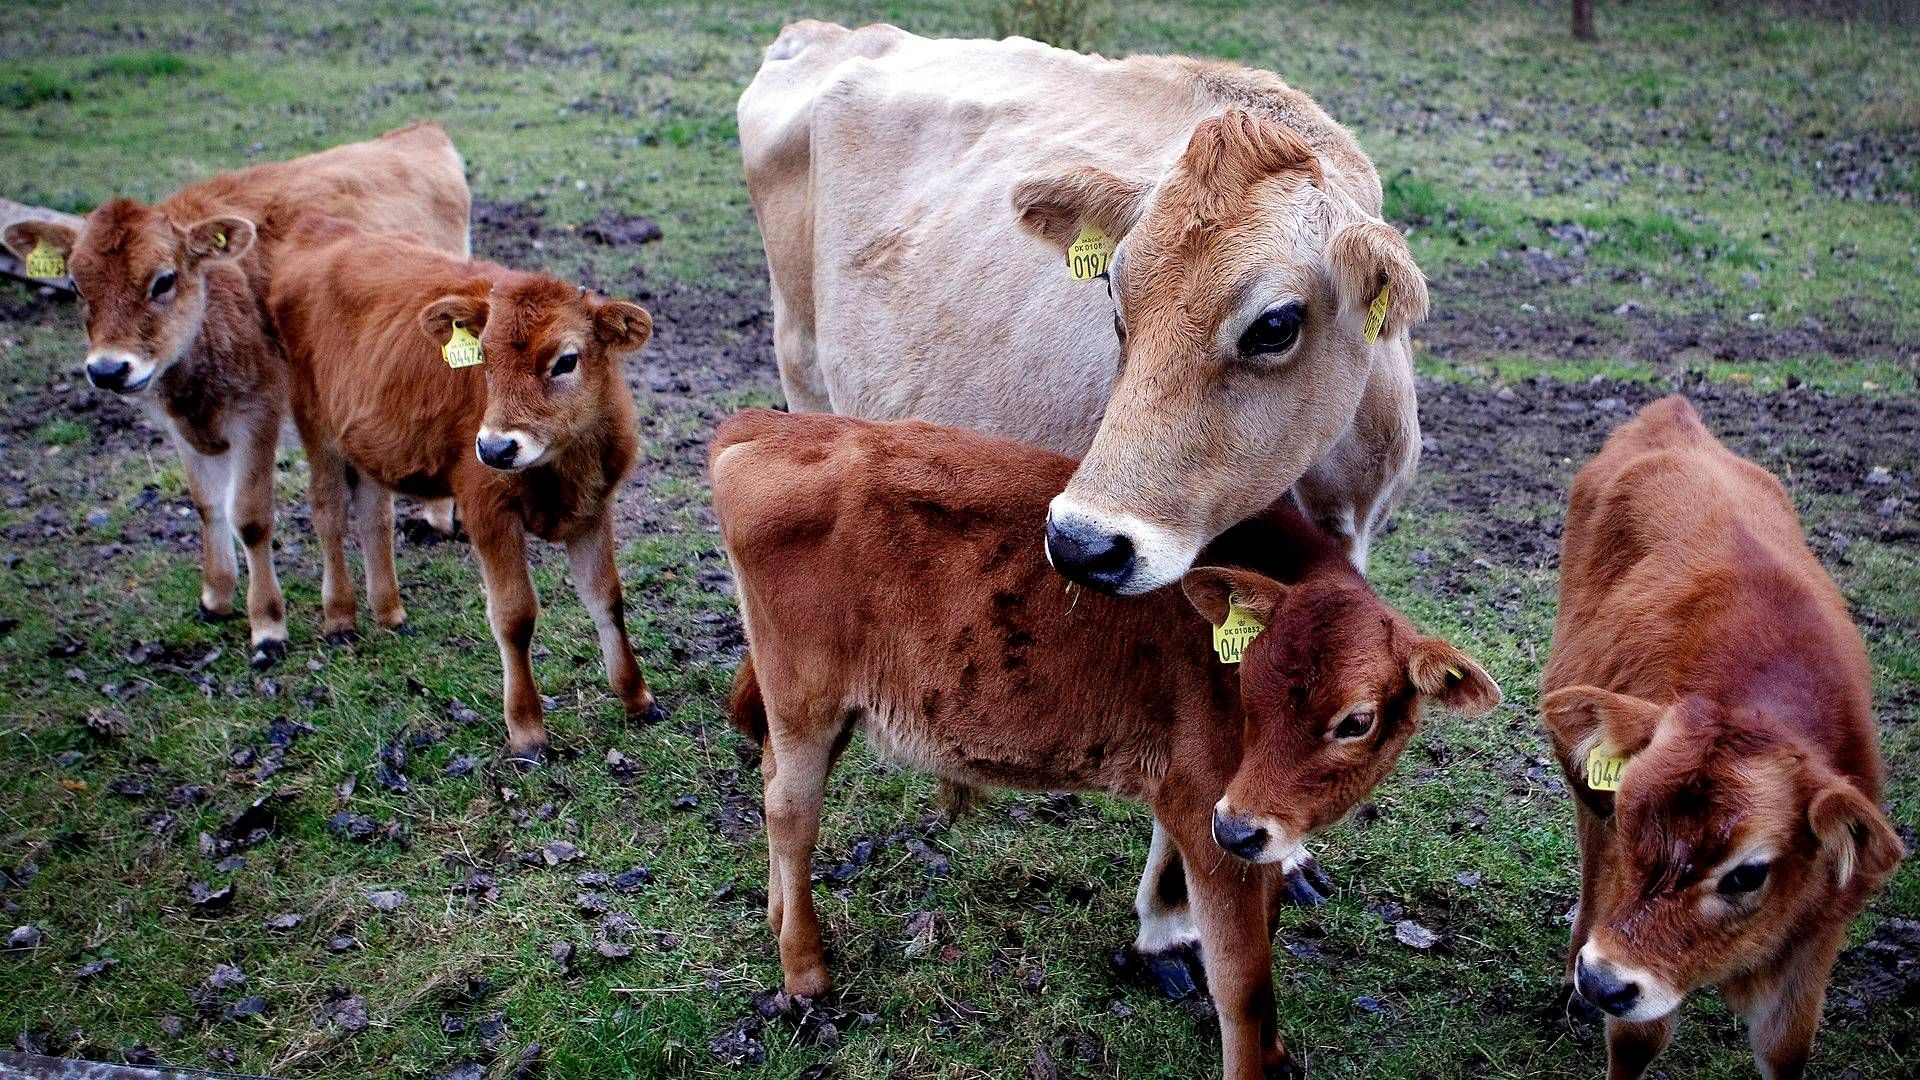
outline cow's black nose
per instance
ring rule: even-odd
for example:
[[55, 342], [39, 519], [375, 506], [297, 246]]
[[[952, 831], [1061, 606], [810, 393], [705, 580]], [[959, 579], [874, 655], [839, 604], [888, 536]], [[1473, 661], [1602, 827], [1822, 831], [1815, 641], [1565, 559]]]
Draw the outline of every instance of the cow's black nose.
[[1576, 965], [1575, 985], [1581, 996], [1593, 1005], [1614, 1016], [1624, 1016], [1632, 1010], [1640, 998], [1640, 988], [1636, 982], [1624, 981], [1607, 968], [1591, 966], [1583, 958]]
[[1127, 536], [1093, 529], [1079, 522], [1062, 523], [1050, 517], [1047, 524], [1046, 548], [1051, 563], [1059, 573], [1070, 580], [1107, 592], [1114, 592], [1131, 577], [1135, 562], [1134, 546]]
[[483, 463], [495, 468], [505, 469], [514, 467], [520, 447], [518, 439], [494, 435], [482, 435], [476, 438], [477, 455]]
[[111, 391], [119, 391], [125, 388], [132, 365], [125, 360], [109, 357], [89, 359], [85, 366], [87, 377], [94, 386]]
[[1250, 861], [1254, 860], [1267, 846], [1270, 838], [1267, 830], [1254, 824], [1251, 819], [1241, 815], [1224, 813], [1216, 809], [1212, 821], [1212, 832], [1217, 844], [1225, 851]]

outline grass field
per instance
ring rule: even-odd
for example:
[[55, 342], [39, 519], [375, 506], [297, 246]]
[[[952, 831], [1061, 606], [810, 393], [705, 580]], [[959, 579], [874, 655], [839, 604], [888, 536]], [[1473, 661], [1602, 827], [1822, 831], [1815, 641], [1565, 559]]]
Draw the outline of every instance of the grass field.
[[[298, 454], [282, 458], [279, 563], [292, 608], [292, 652], [273, 672], [248, 671], [242, 626], [195, 623], [197, 529], [176, 459], [132, 411], [78, 377], [84, 335], [73, 304], [0, 283], [0, 927], [37, 926], [38, 945], [0, 953], [0, 1036], [25, 1048], [297, 1076], [838, 1077], [1194, 1077], [1217, 1069], [1217, 1030], [1203, 1003], [1166, 1001], [1110, 958], [1132, 936], [1131, 893], [1148, 835], [1143, 811], [1103, 799], [1007, 794], [951, 827], [935, 815], [931, 780], [850, 755], [830, 795], [818, 893], [843, 1001], [811, 1016], [761, 1018], [753, 996], [780, 976], [762, 913], [765, 861], [756, 772], [720, 710], [742, 642], [703, 487], [705, 433], [734, 407], [778, 401], [759, 243], [740, 178], [733, 102], [783, 21], [803, 15], [947, 34], [986, 34], [993, 5], [467, 2], [136, 4], [116, 2], [10, 4], [0, 45], [0, 196], [80, 212], [116, 193], [151, 199], [221, 168], [294, 155], [431, 116], [448, 126], [470, 165], [478, 253], [580, 279], [653, 309], [659, 336], [633, 365], [649, 458], [622, 499], [621, 562], [641, 658], [673, 719], [648, 728], [623, 724], [557, 551], [540, 553], [536, 666], [562, 759], [525, 776], [499, 767], [499, 672], [466, 545], [403, 543], [400, 569], [417, 638], [375, 634], [341, 650], [318, 643], [318, 573]], [[1920, 801], [1920, 29], [1776, 15], [1764, 5], [1601, 5], [1601, 43], [1568, 41], [1560, 4], [1117, 3], [1094, 37], [1100, 52], [1179, 51], [1267, 66], [1316, 95], [1372, 152], [1434, 292], [1435, 317], [1418, 331], [1427, 453], [1418, 487], [1376, 555], [1374, 578], [1387, 599], [1481, 658], [1508, 693], [1490, 721], [1436, 719], [1366, 810], [1316, 845], [1340, 887], [1331, 905], [1285, 915], [1276, 952], [1282, 1029], [1317, 1077], [1563, 1077], [1601, 1074], [1602, 1040], [1552, 1007], [1575, 882], [1571, 811], [1534, 720], [1566, 480], [1630, 407], [1681, 386], [1734, 445], [1783, 475], [1869, 639], [1896, 820], [1912, 844]], [[1920, 871], [1908, 866], [1859, 923], [1830, 997], [1815, 1069], [1862, 1080], [1920, 1073], [1920, 932]], [[1661, 1067], [1675, 1077], [1751, 1076], [1744, 1035], [1711, 995], [1700, 996]], [[666, 239], [637, 247], [597, 242], [585, 225], [654, 217]], [[1395, 940], [1406, 918], [1439, 934], [1424, 952]]]

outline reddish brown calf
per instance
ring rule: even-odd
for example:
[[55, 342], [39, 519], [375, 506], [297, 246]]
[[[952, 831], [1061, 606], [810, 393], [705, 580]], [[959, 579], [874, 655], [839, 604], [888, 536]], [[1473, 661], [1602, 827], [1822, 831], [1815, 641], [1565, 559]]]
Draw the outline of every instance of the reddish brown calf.
[[[1575, 480], [1565, 534], [1560, 603], [1543, 704], [1546, 722], [1577, 802], [1583, 880], [1568, 969], [1579, 992], [1606, 1014], [1612, 1080], [1639, 1078], [1671, 1039], [1681, 999], [1697, 987], [1714, 983], [1749, 1022], [1754, 1056], [1765, 1078], [1798, 1078], [1805, 1070], [1832, 965], [1849, 923], [1903, 857], [1902, 844], [1879, 808], [1883, 772], [1870, 703], [1870, 668], [1840, 593], [1806, 544], [1784, 488], [1770, 473], [1730, 453], [1706, 431], [1688, 401], [1676, 396], [1655, 403], [1615, 433]], [[1619, 775], [1589, 783], [1589, 759]]]
[[272, 565], [273, 465], [286, 405], [287, 376], [265, 309], [268, 283], [283, 234], [303, 208], [314, 207], [375, 228], [410, 231], [446, 251], [466, 253], [469, 198], [463, 163], [443, 129], [424, 123], [294, 160], [257, 165], [194, 184], [150, 207], [121, 197], [96, 208], [78, 233], [60, 224], [29, 221], [8, 226], [4, 243], [23, 259], [38, 246], [62, 257], [87, 307], [87, 377], [96, 387], [128, 397], [169, 437], [182, 457], [186, 481], [203, 523], [201, 617], [228, 617], [237, 574], [232, 541], [237, 537], [247, 553], [251, 662], [263, 668], [285, 653], [285, 605]]
[[[1389, 771], [1418, 724], [1423, 696], [1474, 714], [1492, 709], [1500, 692], [1475, 663], [1445, 642], [1423, 636], [1371, 593], [1338, 547], [1287, 510], [1229, 532], [1211, 552], [1236, 564], [1191, 570], [1182, 587], [1124, 599], [1064, 588], [1045, 561], [1033, 527], [1075, 470], [1073, 459], [982, 435], [915, 422], [876, 423], [826, 415], [746, 411], [721, 425], [709, 455], [715, 508], [736, 575], [751, 652], [736, 681], [734, 719], [761, 747], [770, 853], [769, 912], [789, 993], [816, 995], [829, 988], [809, 877], [827, 775], [856, 728], [879, 753], [966, 786], [1098, 790], [1146, 802], [1181, 855], [1222, 1030], [1226, 1076], [1239, 1080], [1292, 1072], [1274, 1011], [1269, 937], [1288, 859], [1307, 835], [1342, 816]], [[1216, 660], [1208, 626], [1227, 619], [1231, 603], [1265, 624], [1237, 667]]]
[[[406, 622], [392, 560], [391, 492], [457, 500], [485, 579], [488, 615], [504, 665], [508, 747], [517, 757], [540, 757], [549, 743], [528, 656], [538, 608], [526, 563], [527, 533], [567, 547], [575, 588], [594, 619], [612, 687], [631, 716], [662, 716], [631, 651], [614, 553], [612, 514], [616, 492], [636, 459], [635, 410], [620, 358], [641, 348], [652, 332], [647, 311], [544, 276], [453, 258], [401, 238], [375, 235], [316, 213], [300, 220], [275, 276], [270, 305], [293, 368], [293, 412], [311, 463], [313, 517], [325, 551], [324, 624], [329, 641], [350, 638], [355, 631], [355, 604], [342, 541], [351, 517], [365, 560], [369, 598], [379, 624], [399, 630]], [[478, 335], [485, 362], [455, 370], [441, 354], [457, 328]]]

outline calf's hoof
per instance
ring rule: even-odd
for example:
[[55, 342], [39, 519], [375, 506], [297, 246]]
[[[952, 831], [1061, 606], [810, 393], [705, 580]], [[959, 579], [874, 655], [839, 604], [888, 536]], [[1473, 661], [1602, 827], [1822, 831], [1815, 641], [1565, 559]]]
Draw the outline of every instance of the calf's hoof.
[[231, 609], [217, 611], [208, 607], [203, 603], [198, 603], [196, 610], [196, 620], [202, 623], [210, 624], [226, 622], [236, 618], [238, 613]]
[[271, 667], [286, 655], [287, 647], [286, 641], [278, 639], [267, 639], [255, 644], [250, 659], [250, 667], [257, 671]]
[[1136, 953], [1146, 972], [1169, 1000], [1180, 1000], [1199, 992], [1204, 983], [1204, 969], [1198, 949], [1190, 945], [1182, 945], [1163, 950]]
[[403, 619], [403, 620], [389, 627], [390, 631], [396, 635], [405, 638], [413, 638], [418, 636], [418, 632], [411, 623]]
[[667, 720], [671, 714], [655, 700], [641, 710], [637, 711], [629, 709], [627, 713], [627, 719], [631, 722], [636, 722], [646, 724], [658, 723]]
[[523, 772], [537, 769], [546, 763], [550, 756], [550, 744], [544, 740], [540, 742], [519, 747], [509, 745], [503, 764], [512, 769]]
[[1280, 1058], [1263, 1066], [1264, 1080], [1304, 1080], [1307, 1074], [1305, 1068], [1289, 1053], [1283, 1051]]
[[1310, 854], [1304, 858], [1299, 865], [1289, 870], [1285, 876], [1285, 897], [1291, 905], [1302, 907], [1316, 907], [1328, 902], [1334, 889], [1331, 879]]
[[810, 968], [784, 978], [784, 990], [792, 997], [822, 998], [830, 992], [830, 982], [823, 966]]
[[324, 642], [329, 646], [340, 647], [355, 644], [359, 639], [359, 632], [355, 629], [349, 628], [326, 631], [323, 637]]

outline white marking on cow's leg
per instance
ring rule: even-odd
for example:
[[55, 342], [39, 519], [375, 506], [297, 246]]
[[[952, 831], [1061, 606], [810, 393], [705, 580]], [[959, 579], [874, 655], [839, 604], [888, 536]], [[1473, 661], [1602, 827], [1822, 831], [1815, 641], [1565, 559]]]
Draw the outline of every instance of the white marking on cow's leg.
[[401, 599], [393, 552], [394, 511], [391, 493], [363, 475], [350, 491], [350, 514], [356, 538], [362, 557], [369, 605], [378, 623], [389, 630], [404, 627], [407, 615]]
[[228, 508], [232, 481], [230, 455], [208, 456], [194, 449], [176, 434], [174, 440], [181, 457], [188, 488], [202, 522], [202, 557], [203, 577], [199, 605], [209, 616], [225, 616], [232, 613], [232, 603], [238, 570]]
[[622, 587], [615, 558], [612, 517], [607, 513], [588, 532], [566, 544], [576, 593], [593, 618], [611, 689], [620, 697], [629, 717], [648, 717], [657, 706], [634, 655], [624, 620], [624, 605]]
[[229, 514], [234, 533], [245, 550], [249, 574], [247, 604], [254, 665], [267, 666], [284, 654], [287, 637], [285, 602], [273, 564], [274, 474], [280, 423], [278, 409], [269, 409], [265, 415], [248, 417], [228, 433], [231, 462], [228, 493]]
[[[1185, 870], [1176, 847], [1162, 824], [1156, 818], [1148, 857], [1136, 892], [1135, 909], [1141, 924], [1135, 942], [1136, 951], [1144, 956], [1185, 948], [1199, 949], [1200, 941], [1187, 896]], [[1178, 892], [1174, 893], [1174, 879], [1170, 874], [1178, 877]]]
[[1093, 536], [1123, 537], [1132, 547], [1132, 563], [1125, 576], [1109, 586], [1119, 595], [1138, 595], [1174, 582], [1187, 572], [1207, 538], [1183, 536], [1168, 528], [1128, 514], [1100, 510], [1084, 504], [1063, 492], [1050, 502], [1048, 520], [1053, 528]]

